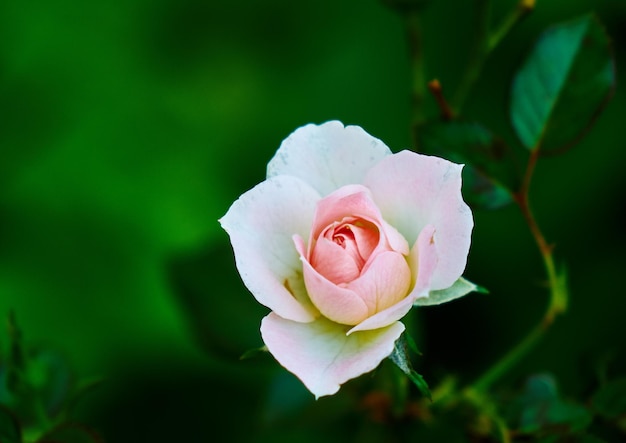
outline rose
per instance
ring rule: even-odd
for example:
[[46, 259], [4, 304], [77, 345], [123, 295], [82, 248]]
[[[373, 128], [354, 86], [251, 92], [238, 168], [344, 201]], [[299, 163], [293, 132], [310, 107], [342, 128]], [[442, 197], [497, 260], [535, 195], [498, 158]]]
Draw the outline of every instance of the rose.
[[394, 344], [405, 329], [399, 320], [415, 305], [437, 304], [463, 295], [476, 288], [461, 278], [466, 263], [473, 223], [471, 212], [461, 197], [461, 166], [440, 158], [404, 151], [394, 154], [381, 142], [359, 128], [332, 121], [319, 126], [309, 125], [299, 128], [283, 142], [267, 167], [267, 179], [236, 200], [220, 222], [230, 236], [238, 269], [244, 283], [258, 301], [273, 311], [262, 320], [261, 335], [270, 353], [287, 369], [296, 375], [316, 397], [334, 394], [344, 382], [372, 370], [393, 351]]
[[294, 241], [303, 263], [304, 282], [310, 299], [323, 316], [339, 324], [357, 325], [376, 314], [396, 304], [407, 296], [411, 281], [411, 271], [406, 259], [409, 253], [409, 247], [404, 237], [384, 221], [367, 188], [360, 185], [346, 185], [317, 202], [307, 250], [301, 237], [296, 234]]

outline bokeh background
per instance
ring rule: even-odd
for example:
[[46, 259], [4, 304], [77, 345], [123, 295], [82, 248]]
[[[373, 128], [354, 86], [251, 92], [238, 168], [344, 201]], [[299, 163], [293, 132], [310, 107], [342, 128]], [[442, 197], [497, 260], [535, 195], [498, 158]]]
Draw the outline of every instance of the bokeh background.
[[[376, 428], [363, 424], [350, 391], [351, 382], [336, 397], [317, 401], [267, 355], [239, 362], [241, 353], [262, 344], [257, 328], [266, 309], [256, 304], [237, 277], [228, 240], [217, 221], [240, 194], [264, 179], [265, 166], [284, 137], [303, 124], [337, 119], [359, 125], [397, 151], [410, 145], [409, 63], [402, 18], [375, 0], [295, 2], [291, 1], [112, 0], [107, 2], [3, 0], [0, 4], [0, 318], [13, 310], [28, 342], [56, 347], [66, 355], [78, 376], [106, 376], [107, 382], [84, 400], [83, 420], [102, 432], [108, 442], [209, 441], [217, 435], [229, 436], [224, 441], [336, 441], [376, 439]], [[501, 382], [515, 387], [530, 373], [554, 373], [565, 396], [584, 397], [595, 382], [597, 365], [609, 361], [611, 372], [624, 374], [626, 235], [626, 142], [623, 135], [626, 94], [621, 87], [584, 141], [567, 155], [541, 160], [531, 192], [537, 218], [570, 274], [571, 307], [534, 351]], [[539, 254], [516, 207], [478, 213], [466, 276], [492, 292], [411, 314], [423, 356], [418, 367], [434, 385], [450, 372], [470, 382], [539, 320], [547, 300]], [[595, 9], [613, 39], [619, 78], [625, 67], [626, 5], [623, 0], [538, 0], [536, 9], [493, 54], [465, 109], [465, 117], [481, 121], [512, 144], [516, 142], [506, 114], [511, 77], [540, 32], [548, 25]], [[423, 13], [427, 73], [453, 92], [467, 59], [473, 32], [472, 1], [436, 0]], [[494, 1], [494, 19], [501, 18], [516, 2]], [[434, 100], [428, 99], [427, 108], [435, 116]]]

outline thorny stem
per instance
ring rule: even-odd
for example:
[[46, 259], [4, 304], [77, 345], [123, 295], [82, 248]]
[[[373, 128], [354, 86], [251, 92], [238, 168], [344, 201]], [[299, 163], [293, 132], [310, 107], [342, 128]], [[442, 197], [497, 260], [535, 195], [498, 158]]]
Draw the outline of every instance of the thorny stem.
[[568, 295], [564, 276], [557, 273], [553, 255], [553, 246], [547, 243], [538, 225], [530, 208], [528, 198], [530, 183], [539, 154], [539, 147], [536, 147], [531, 153], [528, 163], [524, 180], [520, 189], [514, 196], [515, 200], [519, 207], [527, 223], [542, 256], [547, 275], [550, 292], [550, 300], [543, 317], [540, 321], [517, 346], [512, 349], [469, 388], [476, 391], [485, 391], [530, 351], [551, 325], [557, 315], [565, 311], [567, 304]]

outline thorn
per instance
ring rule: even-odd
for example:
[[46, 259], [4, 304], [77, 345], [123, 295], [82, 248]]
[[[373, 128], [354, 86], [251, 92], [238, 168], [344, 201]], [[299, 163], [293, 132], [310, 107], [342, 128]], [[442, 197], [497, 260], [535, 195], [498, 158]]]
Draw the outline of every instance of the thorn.
[[432, 79], [428, 84], [428, 89], [433, 95], [437, 102], [441, 112], [441, 118], [445, 121], [450, 121], [454, 119], [454, 113], [451, 108], [444, 96], [443, 93], [441, 84], [438, 79]]

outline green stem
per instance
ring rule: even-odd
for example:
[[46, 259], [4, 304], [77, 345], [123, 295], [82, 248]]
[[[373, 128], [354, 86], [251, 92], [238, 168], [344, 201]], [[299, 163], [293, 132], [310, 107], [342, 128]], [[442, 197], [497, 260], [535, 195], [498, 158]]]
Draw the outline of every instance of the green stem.
[[476, 8], [478, 18], [476, 27], [477, 29], [475, 43], [471, 59], [452, 102], [457, 115], [459, 114], [469, 93], [481, 74], [484, 64], [490, 54], [501, 42], [515, 25], [530, 12], [534, 9], [535, 0], [520, 0], [513, 10], [508, 13], [494, 31], [489, 32], [489, 24], [491, 12], [491, 0], [476, 0], [477, 4]]
[[486, 395], [482, 392], [472, 387], [468, 387], [463, 392], [465, 400], [470, 402], [474, 407], [476, 411], [479, 411], [490, 419], [495, 426], [501, 443], [511, 443], [511, 434], [504, 419], [499, 415], [497, 406], [490, 397]]
[[511, 443], [511, 440], [510, 433], [507, 426], [505, 422], [502, 418], [498, 417], [493, 417], [494, 421], [499, 433], [501, 443]]
[[528, 335], [484, 374], [473, 384], [473, 389], [480, 391], [485, 391], [497, 380], [511, 368], [515, 366], [521, 358], [527, 354], [541, 337], [544, 331], [541, 323], [538, 326], [534, 327]]
[[476, 27], [476, 36], [469, 63], [460, 82], [452, 102], [457, 114], [459, 113], [472, 87], [479, 77], [483, 66], [489, 52], [487, 43], [489, 40], [489, 24], [491, 12], [491, 0], [475, 0], [477, 20]]
[[499, 45], [499, 43], [518, 22], [534, 9], [535, 4], [535, 0], [521, 0], [514, 9], [510, 11], [495, 30], [491, 34], [487, 44], [489, 52]]
[[485, 391], [495, 382], [519, 362], [532, 349], [552, 323], [557, 315], [565, 311], [567, 305], [568, 295], [566, 285], [563, 277], [558, 275], [554, 261], [552, 245], [547, 243], [538, 225], [530, 208], [528, 198], [530, 183], [539, 154], [538, 147], [531, 152], [524, 180], [520, 190], [515, 196], [515, 200], [520, 208], [541, 253], [546, 271], [550, 290], [550, 299], [545, 312], [541, 320], [518, 345], [513, 348], [472, 385], [472, 388], [478, 391]]

